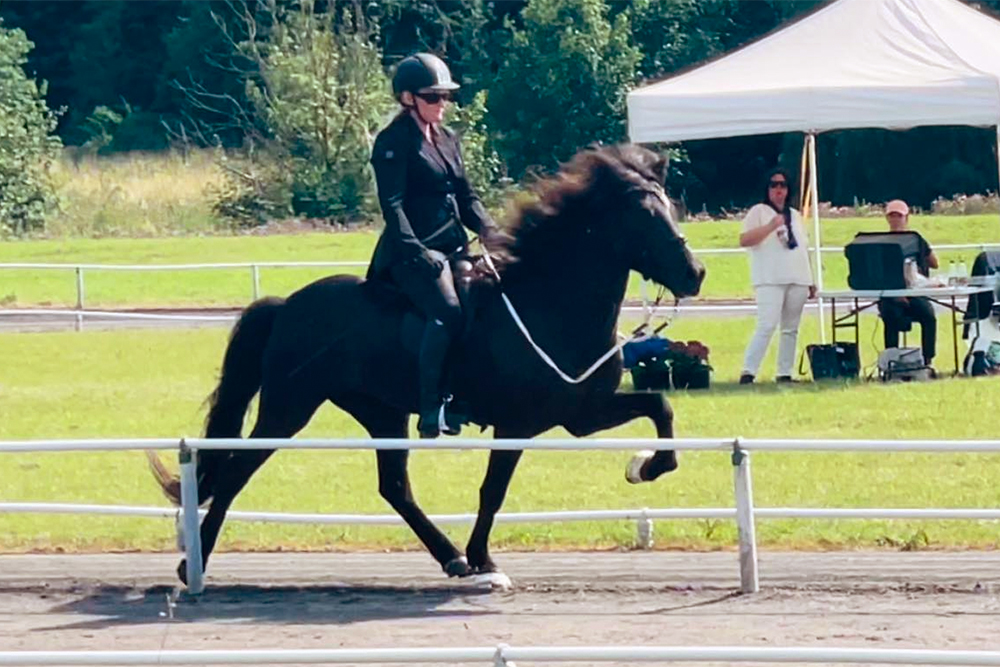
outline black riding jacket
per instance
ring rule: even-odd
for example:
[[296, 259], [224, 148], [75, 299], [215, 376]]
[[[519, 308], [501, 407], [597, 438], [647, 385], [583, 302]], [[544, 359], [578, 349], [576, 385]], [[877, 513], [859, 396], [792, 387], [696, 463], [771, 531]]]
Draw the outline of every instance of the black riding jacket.
[[379, 201], [386, 226], [376, 246], [368, 273], [369, 277], [383, 275], [394, 265], [411, 259], [430, 249], [450, 254], [467, 247], [468, 237], [462, 225], [481, 235], [488, 234], [495, 225], [467, 179], [457, 136], [443, 127], [439, 128], [436, 145], [426, 140], [411, 113], [403, 112], [376, 136], [371, 161], [375, 171]]

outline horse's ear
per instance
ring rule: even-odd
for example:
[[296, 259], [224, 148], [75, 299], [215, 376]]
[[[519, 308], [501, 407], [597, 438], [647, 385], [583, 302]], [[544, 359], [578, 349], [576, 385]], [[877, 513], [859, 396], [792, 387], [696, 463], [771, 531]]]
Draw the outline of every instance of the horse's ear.
[[652, 166], [653, 171], [657, 178], [658, 183], [661, 185], [665, 184], [668, 172], [669, 162], [669, 156], [660, 154]]

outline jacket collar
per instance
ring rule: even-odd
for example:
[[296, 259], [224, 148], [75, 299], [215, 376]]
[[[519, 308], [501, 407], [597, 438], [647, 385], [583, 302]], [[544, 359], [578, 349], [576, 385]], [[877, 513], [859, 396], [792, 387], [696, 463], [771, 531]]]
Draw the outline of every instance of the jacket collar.
[[415, 136], [415, 140], [419, 142], [419, 151], [429, 160], [437, 164], [453, 175], [458, 173], [458, 165], [454, 163], [454, 151], [450, 150], [450, 136], [439, 127], [432, 130], [437, 136], [437, 146], [426, 139], [417, 122], [410, 112], [405, 112], [399, 120], [408, 125], [410, 131]]

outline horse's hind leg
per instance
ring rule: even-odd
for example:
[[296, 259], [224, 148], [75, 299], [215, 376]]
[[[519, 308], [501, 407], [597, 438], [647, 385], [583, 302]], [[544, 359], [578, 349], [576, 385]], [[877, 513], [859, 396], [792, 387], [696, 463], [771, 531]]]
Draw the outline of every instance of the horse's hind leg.
[[[603, 430], [615, 427], [639, 417], [647, 417], [653, 421], [659, 439], [673, 439], [673, 412], [666, 398], [659, 392], [643, 393], [616, 393], [601, 401], [588, 403], [577, 415], [575, 419], [563, 425], [573, 436], [582, 437]], [[626, 471], [626, 479], [631, 483], [654, 480], [663, 474], [673, 471], [678, 467], [675, 450], [641, 451], [630, 462]]]
[[[220, 466], [213, 488], [213, 498], [200, 529], [202, 552], [202, 567], [206, 568], [208, 559], [213, 550], [229, 507], [257, 470], [270, 457], [274, 450], [255, 449], [251, 450], [234, 450], [228, 460]], [[290, 438], [305, 426], [324, 399], [309, 400], [300, 392], [295, 392], [284, 388], [273, 391], [266, 386], [261, 395], [258, 418], [249, 438]], [[186, 583], [186, 561], [182, 560], [178, 568], [178, 576]]]
[[[386, 450], [378, 449], [377, 456], [380, 494], [397, 512], [411, 528], [448, 576], [466, 576], [471, 572], [464, 558], [452, 542], [431, 522], [418, 505], [413, 495], [408, 474], [408, 462], [409, 450]], [[408, 417], [405, 413], [372, 400], [356, 399], [335, 401], [359, 421], [372, 438], [404, 439], [408, 437], [407, 429]]]

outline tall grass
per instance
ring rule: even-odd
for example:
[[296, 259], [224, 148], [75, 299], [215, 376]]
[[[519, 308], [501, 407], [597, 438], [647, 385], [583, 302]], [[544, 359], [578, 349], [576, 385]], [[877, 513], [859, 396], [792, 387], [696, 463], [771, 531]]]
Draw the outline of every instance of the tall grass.
[[[216, 212], [215, 205], [226, 189], [226, 176], [213, 150], [148, 153], [130, 153], [107, 156], [86, 155], [67, 149], [53, 169], [60, 209], [48, 221], [43, 236], [51, 238], [81, 238], [150, 237], [230, 234], [235, 230], [234, 223]], [[959, 195], [949, 200], [938, 199], [930, 210], [936, 216], [994, 217], [1000, 202], [995, 194], [984, 195]], [[881, 206], [864, 204], [853, 207], [832, 207], [825, 202], [820, 210], [825, 220], [858, 219], [881, 214]], [[699, 228], [702, 247], [733, 246], [733, 231], [727, 225], [715, 226], [712, 232]], [[501, 219], [517, 193], [500, 204], [494, 212]], [[286, 221], [274, 221], [282, 224], [268, 225], [283, 231], [289, 227]], [[689, 220], [694, 223], [708, 220], [704, 215], [694, 215]], [[725, 236], [725, 241], [720, 243], [713, 235]], [[294, 230], [304, 231], [300, 223]]]
[[213, 153], [207, 150], [187, 153], [133, 153], [107, 157], [65, 155], [55, 166], [54, 173], [59, 201], [59, 211], [47, 222], [46, 235], [52, 237], [148, 237], [183, 234], [202, 234], [229, 230], [229, 223], [214, 212], [212, 193], [222, 187], [224, 174], [214, 161]]

